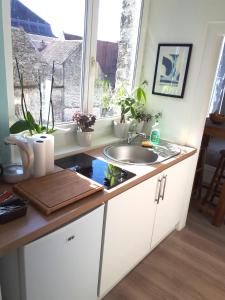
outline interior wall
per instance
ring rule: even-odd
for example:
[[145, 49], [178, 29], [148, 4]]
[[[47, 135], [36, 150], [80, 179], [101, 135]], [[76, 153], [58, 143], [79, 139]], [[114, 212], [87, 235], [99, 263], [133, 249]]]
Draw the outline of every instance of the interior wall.
[[[161, 122], [161, 134], [162, 138], [176, 142], [196, 147], [200, 144], [209, 102], [222, 36], [225, 31], [225, 0], [151, 0], [148, 22], [146, 25], [148, 28], [145, 46], [145, 51], [142, 75], [142, 79], [149, 80], [149, 87], [148, 94], [149, 98], [148, 111], [155, 112], [161, 111], [163, 115]], [[176, 98], [154, 95], [152, 93], [152, 87], [158, 43], [192, 43], [193, 47], [186, 85], [184, 98]]]
[[4, 138], [9, 135], [9, 131], [8, 112], [7, 91], [6, 75], [5, 60], [4, 45], [3, 28], [3, 24], [2, 5], [4, 4], [1, 2], [5, 0], [0, 0], [0, 163], [8, 163], [10, 158], [9, 147], [4, 145]]

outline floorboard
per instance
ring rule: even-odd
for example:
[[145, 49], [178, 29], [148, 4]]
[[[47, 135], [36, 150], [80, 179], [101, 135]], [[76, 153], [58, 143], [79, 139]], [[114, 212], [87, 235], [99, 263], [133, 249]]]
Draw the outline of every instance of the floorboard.
[[192, 208], [189, 214], [186, 227], [182, 231], [173, 233], [165, 240], [116, 286], [109, 294], [104, 297], [104, 300], [187, 300], [225, 300], [225, 226], [218, 228], [211, 225], [209, 219], [205, 216], [199, 213], [196, 209]]

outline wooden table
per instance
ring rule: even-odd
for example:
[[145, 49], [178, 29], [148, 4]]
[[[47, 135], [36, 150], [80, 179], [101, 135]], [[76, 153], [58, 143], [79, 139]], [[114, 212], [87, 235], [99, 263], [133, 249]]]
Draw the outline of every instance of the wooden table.
[[[204, 131], [204, 135], [211, 137], [215, 137], [223, 139], [225, 139], [225, 123], [220, 124], [216, 124], [212, 123], [210, 119], [208, 118], [207, 117]], [[221, 193], [218, 204], [216, 208], [215, 213], [213, 217], [212, 224], [216, 226], [220, 226], [222, 225], [224, 221], [225, 211], [225, 183], [224, 183], [222, 188]]]

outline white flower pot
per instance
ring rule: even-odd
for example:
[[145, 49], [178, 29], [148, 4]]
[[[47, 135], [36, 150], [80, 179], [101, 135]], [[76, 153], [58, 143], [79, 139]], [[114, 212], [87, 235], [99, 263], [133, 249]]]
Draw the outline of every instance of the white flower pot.
[[136, 133], [142, 133], [143, 131], [144, 121], [138, 122], [137, 120], [136, 127]]
[[144, 127], [144, 132], [148, 135], [150, 135], [151, 131], [151, 126], [152, 128], [153, 122], [151, 121], [147, 121], [149, 122], [145, 122]]
[[77, 131], [77, 140], [78, 144], [82, 147], [87, 147], [91, 145], [92, 139], [92, 131], [88, 132], [85, 132]]
[[117, 121], [114, 121], [114, 132], [115, 136], [122, 139], [127, 138], [128, 133], [130, 124], [130, 122], [121, 123]]

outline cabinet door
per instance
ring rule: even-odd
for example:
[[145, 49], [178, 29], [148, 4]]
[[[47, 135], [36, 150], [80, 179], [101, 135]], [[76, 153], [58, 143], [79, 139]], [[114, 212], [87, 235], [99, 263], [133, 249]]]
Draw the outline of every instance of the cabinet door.
[[189, 162], [187, 159], [165, 170], [162, 174], [161, 195], [162, 195], [164, 189], [164, 197], [161, 197], [159, 202], [157, 206], [157, 210], [152, 238], [151, 248], [154, 248], [161, 241], [171, 232], [175, 229], [178, 224], [180, 219], [181, 211], [183, 200], [184, 194], [186, 190], [185, 188]]
[[64, 299], [69, 300], [92, 300], [97, 299], [97, 290], [101, 243], [103, 216], [103, 205], [90, 213], [62, 228], [42, 238], [23, 247], [20, 254], [23, 261], [22, 264], [24, 278], [22, 294], [22, 300], [60, 300]]
[[156, 208], [155, 198], [157, 183], [157, 176], [154, 177], [143, 182], [108, 201], [105, 230], [102, 264], [102, 268], [100, 286], [100, 296], [103, 296], [114, 286], [142, 259], [149, 253], [150, 249], [151, 236], [152, 232]]

